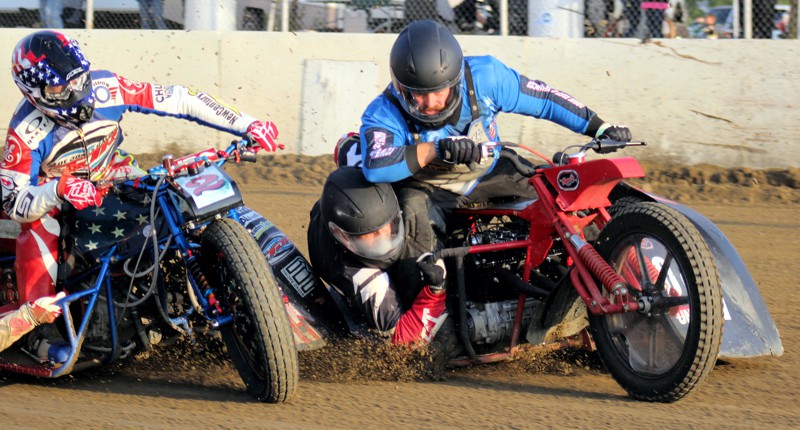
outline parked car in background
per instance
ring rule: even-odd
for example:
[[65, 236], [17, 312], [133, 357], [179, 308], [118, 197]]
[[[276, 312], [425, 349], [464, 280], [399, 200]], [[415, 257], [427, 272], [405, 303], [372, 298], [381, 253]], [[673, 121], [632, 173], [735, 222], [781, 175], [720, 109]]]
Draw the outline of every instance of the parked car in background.
[[[691, 37], [700, 38], [710, 38], [729, 39], [734, 37], [733, 26], [734, 15], [732, 5], [725, 5], [723, 6], [715, 6], [708, 9], [705, 17], [699, 18], [690, 25], [690, 33]], [[785, 4], [776, 4], [773, 9], [771, 38], [774, 39], [786, 38], [788, 31], [788, 26], [790, 6]], [[740, 32], [739, 37], [743, 37], [743, 25], [740, 23]]]
[[[93, 0], [94, 18], [94, 28], [140, 28], [139, 18], [139, 4], [137, 0]], [[39, 12], [39, 0], [0, 0], [0, 27], [10, 28], [19, 27], [40, 27]], [[65, 28], [85, 28], [86, 10], [86, 0], [63, 0], [63, 8], [62, 17]], [[171, 28], [178, 28], [176, 23], [167, 21], [167, 26]]]

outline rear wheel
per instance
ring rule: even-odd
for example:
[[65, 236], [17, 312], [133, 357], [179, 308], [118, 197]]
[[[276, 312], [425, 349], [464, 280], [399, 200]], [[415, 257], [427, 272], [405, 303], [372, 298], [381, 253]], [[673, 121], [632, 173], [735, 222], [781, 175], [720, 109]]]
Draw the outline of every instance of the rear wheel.
[[[622, 206], [602, 231], [597, 242], [598, 251], [629, 284], [628, 300], [642, 299], [652, 307], [646, 312], [632, 312], [608, 315], [590, 315], [590, 326], [600, 356], [611, 375], [633, 398], [649, 401], [671, 402], [682, 398], [698, 386], [709, 374], [715, 364], [722, 337], [723, 318], [720, 283], [712, 255], [694, 225], [677, 211], [656, 203], [643, 202]], [[612, 303], [618, 301], [614, 296], [607, 296]]]
[[299, 365], [291, 327], [276, 280], [255, 240], [241, 225], [231, 219], [222, 219], [211, 224], [203, 234], [201, 242], [201, 269], [225, 312], [233, 316], [233, 322], [223, 325], [220, 330], [230, 356], [245, 384], [249, 394], [260, 401], [276, 403], [287, 401], [295, 391], [299, 378]]

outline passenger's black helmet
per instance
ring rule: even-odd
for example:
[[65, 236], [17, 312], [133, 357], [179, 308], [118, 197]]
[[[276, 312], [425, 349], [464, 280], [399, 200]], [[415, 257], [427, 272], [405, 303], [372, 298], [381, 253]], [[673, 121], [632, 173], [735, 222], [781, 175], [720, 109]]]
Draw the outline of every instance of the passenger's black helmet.
[[[445, 123], [461, 107], [461, 95], [460, 86], [463, 74], [463, 55], [460, 45], [451, 32], [439, 22], [431, 20], [420, 20], [413, 22], [401, 31], [391, 50], [390, 65], [393, 86], [401, 98], [401, 105], [411, 116], [422, 123], [425, 127], [436, 128]], [[410, 93], [428, 93], [442, 90], [450, 87], [450, 93], [443, 111], [433, 115], [422, 114], [418, 109]]]
[[321, 222], [327, 226], [335, 239], [347, 249], [362, 259], [367, 264], [374, 267], [385, 268], [397, 261], [404, 245], [405, 233], [398, 201], [391, 186], [386, 183], [372, 183], [366, 180], [361, 169], [354, 167], [341, 167], [330, 174], [324, 184], [320, 204]]

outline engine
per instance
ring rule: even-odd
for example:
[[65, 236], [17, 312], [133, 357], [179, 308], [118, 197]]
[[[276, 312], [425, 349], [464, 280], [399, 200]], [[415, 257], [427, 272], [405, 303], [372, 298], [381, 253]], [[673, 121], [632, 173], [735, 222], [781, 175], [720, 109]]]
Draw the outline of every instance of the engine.
[[[469, 254], [464, 259], [467, 301], [478, 303], [486, 303], [510, 300], [516, 301], [519, 292], [503, 281], [503, 277], [499, 272], [509, 272], [519, 276], [520, 268], [525, 260], [526, 252], [521, 249], [491, 252], [480, 254]], [[459, 235], [460, 244], [454, 246], [470, 246], [502, 243], [527, 239], [529, 231], [527, 223], [505, 218], [501, 219], [493, 217], [489, 219], [472, 219], [468, 226], [464, 227]]]
[[[538, 306], [542, 305], [540, 298], [547, 296], [566, 275], [567, 269], [564, 263], [563, 249], [556, 240], [550, 253], [541, 266], [527, 274], [530, 281], [525, 283], [523, 269], [526, 258], [526, 249], [516, 249], [470, 254], [464, 256], [466, 317], [467, 335], [478, 351], [489, 352], [496, 345], [511, 338], [519, 298], [521, 293], [527, 296], [524, 302], [520, 329], [525, 332], [533, 319]], [[526, 221], [510, 217], [470, 216], [459, 220], [451, 233], [450, 247], [485, 245], [528, 240], [531, 226]]]
[[[511, 338], [517, 305], [517, 300], [509, 301], [482, 303], [467, 303], [467, 324], [470, 341], [477, 345], [493, 345], [500, 341], [507, 340]], [[532, 320], [535, 306], [541, 302], [532, 298], [525, 299], [522, 321], [523, 334]]]

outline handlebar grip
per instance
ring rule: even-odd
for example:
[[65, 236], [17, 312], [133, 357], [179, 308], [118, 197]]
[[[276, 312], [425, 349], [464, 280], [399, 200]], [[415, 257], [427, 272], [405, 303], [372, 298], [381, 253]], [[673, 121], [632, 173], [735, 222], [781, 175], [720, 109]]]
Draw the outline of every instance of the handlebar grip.
[[601, 154], [605, 154], [617, 151], [617, 150], [626, 146], [628, 142], [614, 140], [606, 138], [607, 139], [598, 139], [595, 146], [591, 148], [596, 152]]
[[436, 259], [440, 258], [457, 257], [462, 257], [469, 254], [470, 247], [458, 247], [454, 248], [447, 248], [443, 249], [438, 252], [434, 253], [434, 258]]
[[500, 157], [508, 159], [518, 172], [522, 175], [527, 177], [531, 177], [535, 174], [536, 170], [534, 167], [523, 164], [521, 160], [519, 155], [512, 151], [504, 148], [500, 152]]
[[629, 146], [645, 146], [648, 144], [643, 141], [619, 141], [606, 138], [601, 139], [595, 139], [586, 147], [592, 149], [596, 152], [602, 154], [606, 154], [617, 151], [619, 149]]

